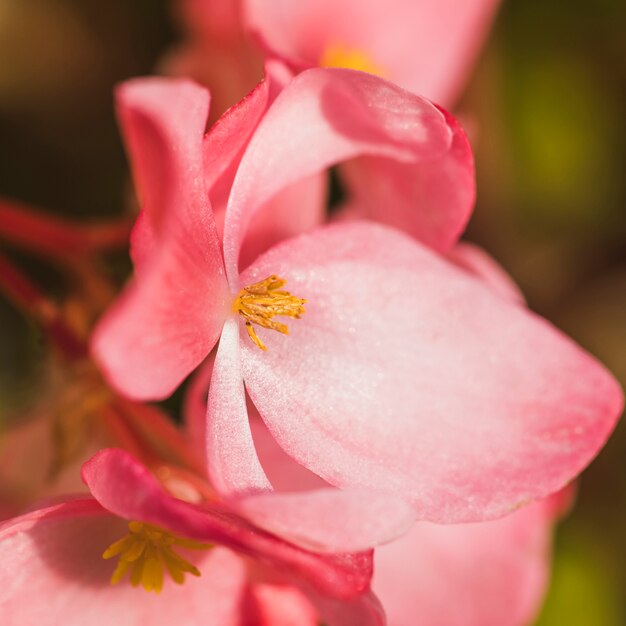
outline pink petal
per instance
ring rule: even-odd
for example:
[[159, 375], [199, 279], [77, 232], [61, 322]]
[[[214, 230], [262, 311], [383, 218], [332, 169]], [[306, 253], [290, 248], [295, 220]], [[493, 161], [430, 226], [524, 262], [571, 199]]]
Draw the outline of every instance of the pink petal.
[[[362, 157], [342, 166], [341, 173], [345, 176], [351, 199], [353, 217], [372, 219], [405, 231], [429, 246], [441, 251], [446, 251], [458, 240], [464, 229], [475, 201], [475, 187], [473, 157], [469, 143], [463, 131], [456, 120], [446, 112], [442, 112], [453, 134], [451, 149], [441, 157], [422, 162], [417, 169], [414, 164], [402, 164], [375, 157]], [[354, 215], [356, 206], [360, 213]]]
[[459, 242], [447, 255], [448, 260], [486, 282], [493, 290], [512, 302], [525, 303], [524, 295], [514, 281], [498, 263], [483, 250], [477, 246], [467, 242]]
[[237, 320], [229, 319], [225, 323], [215, 359], [208, 400], [206, 434], [206, 453], [208, 473], [212, 483], [219, 493], [226, 495], [264, 491], [272, 489], [259, 461], [254, 445], [248, 419], [243, 381], [241, 373], [238, 325]]
[[246, 517], [262, 528], [306, 549], [321, 552], [361, 551], [396, 538], [408, 530], [414, 522], [414, 513], [411, 507], [396, 496], [357, 491], [345, 491], [333, 488], [327, 488], [297, 493], [277, 493], [246, 497], [237, 501], [236, 508]]
[[250, 425], [256, 450], [262, 465], [275, 491], [282, 492], [309, 491], [315, 489], [325, 488], [330, 485], [320, 477], [309, 470], [289, 456], [278, 444], [265, 425], [253, 404], [248, 401], [248, 414], [250, 418]]
[[285, 187], [264, 205], [252, 219], [242, 246], [238, 265], [243, 268], [247, 267], [260, 255], [281, 241], [309, 231], [325, 222], [326, 215], [327, 181], [324, 174], [314, 174]]
[[525, 626], [533, 621], [547, 586], [552, 525], [552, 506], [549, 500], [529, 506], [499, 520], [475, 524], [443, 526], [419, 522], [405, 537], [376, 550], [374, 587], [387, 613], [389, 626], [413, 626], [418, 618], [421, 626]]
[[623, 395], [617, 383], [601, 365], [543, 320], [493, 293], [488, 287], [404, 235], [374, 224], [343, 223], [291, 240], [272, 249], [242, 275], [242, 284], [250, 284], [273, 273], [286, 279], [289, 291], [308, 300], [303, 319], [290, 321], [288, 337], [262, 328], [258, 333], [269, 349], [263, 353], [246, 336], [241, 324], [243, 373], [247, 390], [274, 437], [290, 456], [334, 485], [394, 493], [413, 502], [418, 519], [437, 521], [476, 521], [502, 515], [519, 504], [549, 494], [567, 483], [590, 462], [610, 433], [622, 409]]
[[319, 626], [317, 614], [313, 607], [304, 594], [292, 586], [269, 584], [257, 584], [250, 587], [247, 605], [246, 618], [242, 626]]
[[3, 626], [22, 626], [29, 624], [76, 626], [98, 626], [111, 623], [117, 626], [169, 625], [179, 622], [182, 614], [187, 622], [218, 626], [237, 626], [246, 575], [245, 564], [234, 553], [222, 548], [196, 553], [196, 563], [202, 573], [200, 578], [189, 576], [181, 588], [166, 579], [161, 595], [148, 594], [124, 581], [115, 586], [109, 583], [115, 564], [102, 558], [103, 551], [127, 532], [124, 521], [106, 512], [92, 499], [73, 501], [31, 513], [0, 526], [0, 609]]
[[322, 619], [322, 623], [331, 626], [386, 626], [387, 623], [383, 609], [378, 599], [373, 593], [369, 592], [352, 601], [339, 601], [329, 598], [309, 595], [313, 601]]
[[352, 598], [367, 590], [371, 574], [371, 552], [322, 556], [296, 547], [253, 527], [226, 507], [218, 504], [193, 505], [174, 498], [165, 492], [154, 476], [127, 453], [121, 450], [109, 449], [99, 453], [83, 466], [83, 477], [95, 498], [109, 511], [123, 518], [151, 523], [190, 538], [219, 544], [236, 550], [271, 565], [300, 583], [312, 585], [319, 593], [337, 598]]
[[[231, 499], [232, 506], [256, 525], [297, 545], [318, 552], [340, 552], [365, 550], [397, 537], [410, 527], [414, 518], [413, 510], [402, 500], [394, 496], [369, 492], [345, 491], [336, 489], [286, 455], [261, 421], [253, 405], [248, 404], [248, 412], [251, 416], [249, 428], [244, 413], [240, 419], [246, 433], [244, 438], [233, 426], [232, 415], [238, 413], [235, 409], [227, 407], [219, 411], [210, 411], [209, 415], [227, 415], [228, 419], [221, 420], [219, 426], [224, 432], [207, 439], [209, 456], [216, 465], [212, 469], [213, 483], [224, 492], [224, 473], [236, 484], [238, 477], [248, 476], [252, 473], [249, 468], [242, 468], [241, 458], [250, 458], [251, 451], [247, 447], [247, 432], [250, 427], [254, 438], [254, 447], [265, 472], [270, 476], [272, 488], [279, 489], [283, 493], [272, 493]], [[227, 401], [237, 394], [226, 391], [220, 394]], [[254, 479], [238, 491], [252, 491]], [[238, 451], [242, 440], [246, 442], [245, 452]], [[216, 427], [209, 419], [209, 433]], [[222, 458], [216, 458], [219, 453], [215, 448], [223, 452]]]
[[[254, 131], [268, 108], [288, 80], [283, 75], [286, 70], [276, 63], [268, 63], [265, 69], [266, 75], [263, 81], [246, 97], [227, 111], [213, 126], [205, 137], [204, 148], [206, 173], [205, 180], [215, 212], [218, 231], [222, 234], [226, 207], [231, 188], [244, 151]], [[244, 268], [261, 253], [280, 241], [307, 231], [322, 223], [325, 216], [326, 190], [326, 179], [320, 172], [285, 187], [266, 202], [252, 221], [241, 249], [240, 263]]]
[[366, 55], [382, 72], [384, 77], [410, 90], [442, 103], [451, 103], [460, 91], [481, 45], [498, 4], [497, 0], [467, 0], [461, 3], [455, 0], [444, 0], [434, 3], [398, 0], [383, 3], [373, 2], [367, 3], [350, 0], [335, 1], [331, 0], [244, 0], [248, 25], [270, 54], [277, 55], [298, 67], [318, 65], [327, 49], [332, 46], [358, 51]]
[[[445, 115], [430, 103], [374, 76], [349, 70], [313, 69], [299, 75], [282, 91], [261, 122], [249, 144], [238, 171], [229, 200], [224, 231], [224, 249], [227, 272], [233, 290], [237, 289], [237, 261], [241, 245], [251, 219], [266, 202], [281, 190], [297, 181], [317, 173], [338, 162], [364, 155], [389, 158], [395, 164], [411, 164], [416, 177], [423, 167], [447, 170], [446, 163], [457, 161], [453, 130]], [[449, 203], [447, 194], [437, 194], [447, 202], [441, 206], [428, 205], [427, 210], [446, 216], [438, 220], [438, 231], [458, 233], [471, 211], [471, 203], [464, 197], [462, 206]], [[462, 166], [467, 176], [472, 176], [472, 162], [464, 162]], [[434, 238], [439, 235], [423, 232], [423, 239]], [[447, 228], [439, 226], [448, 219]]]
[[170, 394], [176, 387], [207, 355], [219, 335], [229, 300], [223, 273], [220, 246], [203, 180], [202, 143], [208, 110], [208, 92], [190, 82], [162, 79], [139, 79], [124, 84], [118, 91], [119, 111], [129, 150], [144, 214], [133, 235], [134, 257], [140, 260], [140, 272], [99, 324], [92, 341], [92, 350], [109, 381], [123, 393], [136, 399], [162, 398]]
[[272, 79], [271, 74], [261, 81], [247, 96], [227, 110], [211, 128], [205, 137], [203, 145], [206, 187], [210, 190], [215, 186], [221, 177], [226, 176], [228, 180], [227, 188], [231, 185], [234, 172], [230, 171], [233, 165], [237, 166], [244, 150], [250, 138], [270, 103], [270, 87]]

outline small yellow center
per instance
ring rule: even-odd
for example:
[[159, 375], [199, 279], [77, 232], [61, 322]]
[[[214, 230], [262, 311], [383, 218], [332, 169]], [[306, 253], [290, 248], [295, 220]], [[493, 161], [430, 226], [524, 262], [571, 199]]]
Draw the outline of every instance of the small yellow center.
[[238, 313], [245, 319], [246, 329], [252, 341], [263, 350], [268, 350], [256, 333], [253, 324], [285, 334], [289, 333], [288, 325], [272, 320], [277, 316], [283, 316], [298, 319], [305, 313], [304, 305], [306, 300], [293, 296], [288, 291], [280, 290], [287, 282], [275, 275], [271, 275], [263, 280], [242, 289], [233, 303], [233, 311]]
[[146, 591], [162, 592], [164, 567], [176, 584], [184, 584], [185, 573], [200, 577], [200, 572], [196, 567], [173, 550], [173, 545], [194, 550], [202, 550], [211, 548], [211, 544], [203, 544], [193, 540], [178, 537], [163, 529], [142, 522], [132, 521], [128, 523], [129, 532], [126, 536], [110, 545], [102, 555], [105, 560], [119, 556], [118, 564], [111, 578], [111, 584], [117, 584], [130, 569], [130, 582], [135, 587], [141, 584]]
[[370, 58], [370, 56], [361, 50], [347, 47], [339, 44], [330, 44], [324, 50], [319, 61], [319, 65], [323, 67], [330, 67], [345, 68], [363, 71], [372, 74], [380, 76], [384, 76], [386, 72]]

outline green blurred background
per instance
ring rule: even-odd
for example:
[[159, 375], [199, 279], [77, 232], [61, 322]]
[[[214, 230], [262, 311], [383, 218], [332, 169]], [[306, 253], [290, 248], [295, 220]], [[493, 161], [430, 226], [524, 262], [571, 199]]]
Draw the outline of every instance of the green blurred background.
[[[553, 321], [603, 361], [626, 385], [626, 3], [622, 0], [581, 1], [505, 0], [488, 42], [456, 112], [468, 129], [477, 155], [479, 205], [466, 237], [489, 250], [519, 282], [532, 308]], [[151, 72], [160, 56], [177, 37], [166, 0], [0, 0], [0, 194], [76, 218], [119, 215], [128, 196], [127, 168], [112, 110], [112, 86], [122, 79]], [[543, 626], [624, 626], [626, 620], [626, 428], [622, 423], [604, 451], [581, 478], [577, 506], [557, 532], [553, 582], [539, 624]], [[0, 420], [35, 400], [38, 367], [43, 350], [32, 327], [0, 298]], [[18, 259], [57, 290], [61, 281], [55, 273], [35, 259]]]

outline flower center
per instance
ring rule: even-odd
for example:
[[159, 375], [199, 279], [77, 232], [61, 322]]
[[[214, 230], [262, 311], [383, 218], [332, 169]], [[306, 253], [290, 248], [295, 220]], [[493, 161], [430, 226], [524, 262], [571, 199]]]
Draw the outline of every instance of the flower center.
[[330, 44], [324, 50], [319, 60], [319, 65], [323, 67], [330, 67], [345, 68], [363, 71], [379, 76], [383, 76], [387, 73], [373, 61], [368, 54], [358, 49], [346, 47], [340, 44]]
[[128, 523], [129, 532], [126, 536], [110, 545], [102, 555], [105, 560], [119, 555], [118, 564], [111, 578], [111, 584], [117, 584], [130, 569], [130, 582], [135, 587], [141, 584], [146, 591], [153, 591], [158, 594], [162, 591], [164, 567], [176, 584], [184, 584], [185, 573], [200, 577], [200, 572], [195, 566], [175, 552], [172, 547], [176, 546], [196, 550], [211, 549], [211, 544], [205, 544], [192, 540], [178, 537], [163, 529], [142, 522], [132, 521]]
[[298, 319], [305, 313], [304, 305], [306, 300], [293, 296], [287, 291], [281, 290], [287, 281], [275, 275], [271, 275], [263, 280], [242, 289], [233, 303], [233, 311], [240, 314], [245, 320], [246, 328], [251, 339], [261, 350], [268, 350], [256, 333], [253, 324], [285, 334], [289, 333], [288, 325], [272, 320], [277, 316], [283, 316]]

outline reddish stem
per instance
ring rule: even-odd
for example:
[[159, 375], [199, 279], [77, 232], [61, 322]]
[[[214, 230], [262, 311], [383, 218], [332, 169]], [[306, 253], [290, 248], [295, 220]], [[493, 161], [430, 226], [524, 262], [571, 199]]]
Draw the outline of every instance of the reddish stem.
[[148, 436], [152, 437], [164, 447], [166, 451], [173, 455], [177, 462], [198, 474], [203, 475], [204, 471], [204, 466], [192, 449], [187, 440], [181, 432], [158, 408], [145, 404], [140, 404], [118, 396], [116, 403], [129, 421], [133, 424], [134, 428], [143, 432]]
[[35, 284], [25, 275], [7, 258], [0, 253], [0, 292], [4, 293], [11, 302], [26, 315], [36, 321], [54, 345], [65, 356], [72, 359], [85, 357], [88, 353], [85, 345], [65, 322], [60, 312], [53, 302], [43, 295]]
[[128, 220], [105, 221], [89, 224], [76, 224], [64, 219], [51, 216], [16, 202], [0, 199], [0, 237], [16, 245], [37, 253], [67, 261], [99, 251], [127, 246], [131, 227]]

